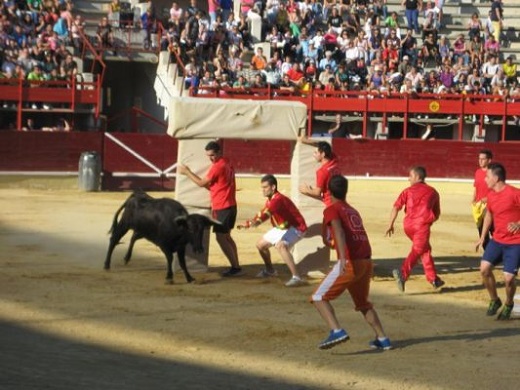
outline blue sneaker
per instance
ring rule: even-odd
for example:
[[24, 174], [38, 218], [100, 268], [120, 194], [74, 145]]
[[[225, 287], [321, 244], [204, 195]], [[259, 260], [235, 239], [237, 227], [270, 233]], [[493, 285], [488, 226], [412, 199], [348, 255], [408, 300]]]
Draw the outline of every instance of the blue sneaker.
[[390, 338], [386, 338], [383, 340], [382, 341], [376, 338], [376, 339], [369, 342], [369, 346], [374, 349], [376, 349], [389, 350], [393, 348], [389, 339]]
[[329, 349], [341, 343], [346, 342], [349, 338], [349, 337], [347, 333], [344, 329], [342, 329], [338, 332], [333, 332], [335, 331], [331, 330], [329, 335], [328, 338], [321, 342], [318, 347], [320, 349]]

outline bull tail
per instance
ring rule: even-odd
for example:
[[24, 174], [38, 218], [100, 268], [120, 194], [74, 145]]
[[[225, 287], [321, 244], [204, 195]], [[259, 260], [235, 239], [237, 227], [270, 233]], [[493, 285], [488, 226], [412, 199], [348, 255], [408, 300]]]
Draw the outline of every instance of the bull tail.
[[113, 233], [118, 223], [119, 216], [120, 214], [124, 209], [126, 206], [127, 202], [126, 200], [120, 208], [119, 208], [114, 216], [113, 220], [112, 225], [108, 233], [109, 234]]

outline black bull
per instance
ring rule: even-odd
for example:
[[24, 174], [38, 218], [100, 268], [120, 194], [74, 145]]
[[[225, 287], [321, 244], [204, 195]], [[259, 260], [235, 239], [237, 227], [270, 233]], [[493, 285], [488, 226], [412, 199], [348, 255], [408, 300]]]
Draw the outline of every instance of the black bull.
[[[111, 257], [114, 249], [121, 239], [130, 229], [134, 231], [126, 254], [124, 258], [126, 265], [130, 260], [134, 244], [136, 240], [144, 238], [158, 246], [165, 255], [167, 262], [167, 268], [166, 283], [173, 283], [173, 253], [177, 252], [180, 266], [183, 271], [188, 282], [192, 282], [194, 279], [187, 270], [185, 258], [186, 244], [190, 244], [195, 252], [203, 252], [203, 243], [204, 229], [219, 223], [199, 214], [189, 214], [185, 208], [178, 202], [169, 198], [156, 199], [143, 192], [134, 192], [116, 212], [110, 231], [111, 235], [104, 268], [110, 270]], [[119, 215], [124, 211], [119, 220]]]

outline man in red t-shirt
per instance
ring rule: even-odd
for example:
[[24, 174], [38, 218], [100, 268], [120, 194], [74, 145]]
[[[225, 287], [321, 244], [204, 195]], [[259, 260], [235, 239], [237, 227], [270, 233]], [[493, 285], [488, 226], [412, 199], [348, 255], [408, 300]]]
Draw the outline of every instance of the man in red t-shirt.
[[273, 246], [277, 249], [292, 274], [292, 278], [285, 284], [288, 287], [297, 287], [305, 284], [298, 271], [291, 252], [291, 248], [301, 239], [307, 230], [307, 226], [303, 217], [290, 198], [278, 192], [277, 185], [277, 180], [274, 176], [269, 174], [262, 177], [261, 182], [261, 186], [263, 194], [267, 199], [264, 208], [253, 218], [236, 227], [245, 228], [255, 227], [270, 219], [273, 228], [268, 232], [258, 241], [256, 245], [263, 260], [266, 268], [257, 275], [259, 277], [271, 277], [277, 275], [272, 263], [269, 248]]
[[[479, 238], [481, 235], [483, 222], [486, 211], [487, 196], [490, 191], [485, 179], [488, 165], [491, 163], [493, 156], [491, 150], [480, 150], [478, 158], [479, 168], [475, 171], [473, 187], [474, 185], [474, 190], [472, 202], [472, 212], [479, 234]], [[491, 226], [488, 234], [485, 238], [483, 245], [483, 249], [485, 249], [488, 243], [493, 230]]]
[[487, 212], [484, 218], [481, 236], [477, 244], [477, 250], [484, 242], [492, 222], [494, 226], [493, 235], [485, 250], [481, 261], [480, 268], [482, 279], [491, 299], [487, 311], [488, 317], [496, 314], [502, 303], [497, 293], [496, 283], [492, 268], [503, 261], [503, 270], [506, 294], [506, 298], [504, 306], [496, 319], [501, 320], [506, 320], [510, 318], [514, 304], [513, 300], [516, 290], [516, 283], [515, 279], [520, 265], [520, 189], [506, 184], [506, 171], [503, 165], [498, 163], [490, 163], [487, 168], [486, 183], [491, 190], [487, 196]]
[[320, 166], [316, 172], [316, 185], [313, 187], [307, 184], [302, 184], [300, 187], [300, 193], [322, 201], [324, 202], [325, 206], [329, 206], [331, 204], [330, 197], [330, 193], [328, 189], [328, 182], [332, 176], [341, 174], [336, 156], [334, 155], [330, 144], [324, 141], [316, 142], [309, 140], [304, 136], [299, 139], [300, 141], [305, 144], [311, 145], [316, 147], [313, 155], [316, 161], [320, 163]]
[[384, 332], [382, 325], [372, 304], [368, 299], [372, 275], [371, 246], [360, 215], [355, 209], [346, 202], [348, 183], [347, 179], [340, 175], [335, 175], [329, 180], [328, 187], [331, 194], [331, 204], [325, 208], [323, 223], [330, 231], [323, 234], [323, 241], [330, 246], [333, 241], [337, 253], [338, 261], [329, 273], [314, 292], [310, 299], [330, 329], [329, 336], [317, 346], [321, 349], [329, 349], [349, 339], [348, 334], [340, 325], [330, 301], [340, 296], [347, 289], [354, 303], [356, 311], [360, 311], [375, 333], [375, 339], [369, 343], [370, 348], [388, 350], [392, 348], [390, 341]]
[[394, 204], [391, 214], [390, 223], [385, 235], [390, 237], [394, 232], [394, 223], [400, 210], [405, 206], [404, 230], [406, 234], [412, 241], [412, 248], [402, 265], [400, 269], [393, 269], [393, 275], [397, 281], [398, 287], [400, 291], [404, 292], [405, 283], [409, 277], [413, 268], [421, 257], [426, 279], [436, 289], [442, 287], [445, 283], [437, 275], [433, 258], [431, 254], [431, 246], [429, 241], [431, 225], [440, 217], [440, 201], [438, 192], [424, 182], [426, 178], [426, 172], [425, 168], [419, 166], [412, 168], [409, 172], [409, 181], [411, 186], [402, 191]]
[[222, 224], [219, 226], [215, 226], [214, 230], [216, 237], [218, 243], [232, 267], [221, 275], [226, 276], [235, 276], [240, 275], [242, 271], [238, 259], [237, 246], [230, 233], [234, 226], [237, 214], [235, 172], [228, 159], [222, 156], [220, 146], [217, 142], [211, 141], [205, 147], [206, 155], [210, 160], [212, 164], [208, 172], [203, 179], [194, 173], [185, 165], [178, 165], [177, 170], [180, 173], [185, 175], [200, 187], [207, 188], [210, 192], [212, 216]]

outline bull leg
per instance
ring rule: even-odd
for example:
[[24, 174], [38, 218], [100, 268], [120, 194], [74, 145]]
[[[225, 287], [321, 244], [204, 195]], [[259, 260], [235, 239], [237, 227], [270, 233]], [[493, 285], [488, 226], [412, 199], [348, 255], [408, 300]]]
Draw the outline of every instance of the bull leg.
[[187, 269], [185, 257], [185, 246], [182, 246], [182, 247], [178, 249], [177, 254], [178, 254], [179, 264], [184, 273], [186, 279], [188, 283], [190, 283], [195, 280], [189, 273]]
[[113, 230], [110, 238], [109, 245], [104, 265], [104, 270], [108, 270], [110, 269], [111, 259], [112, 254], [115, 247], [119, 242], [122, 237], [127, 233], [129, 229], [126, 225], [117, 225]]
[[124, 258], [125, 264], [126, 264], [130, 261], [134, 245], [136, 241], [142, 238], [143, 238], [143, 236], [135, 232], [134, 232], [131, 238], [129, 246]]
[[161, 247], [161, 249], [165, 256], [167, 261], [167, 272], [165, 284], [173, 284], [173, 266], [172, 268], [173, 260], [173, 254], [170, 249], [169, 251], [167, 248]]

